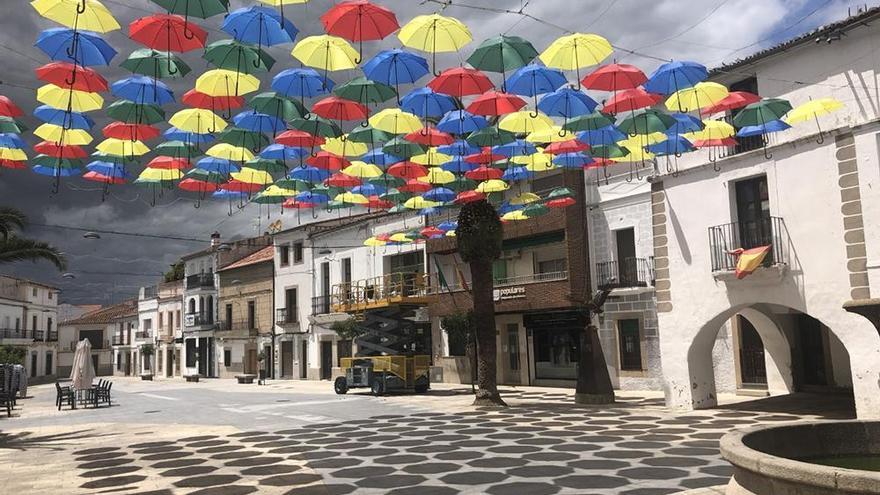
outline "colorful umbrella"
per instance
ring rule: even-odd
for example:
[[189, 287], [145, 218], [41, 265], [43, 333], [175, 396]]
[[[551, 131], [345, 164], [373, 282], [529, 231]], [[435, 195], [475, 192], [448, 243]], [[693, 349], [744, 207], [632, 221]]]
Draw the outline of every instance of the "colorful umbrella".
[[594, 71], [583, 78], [581, 82], [583, 86], [589, 89], [615, 92], [628, 89], [633, 89], [641, 85], [647, 81], [647, 78], [641, 69], [631, 65], [615, 63], [599, 67]]
[[458, 104], [453, 98], [445, 94], [437, 93], [428, 87], [422, 87], [413, 90], [405, 96], [404, 96], [399, 105], [402, 110], [419, 116], [425, 119], [429, 117], [441, 117], [446, 113], [457, 108]]
[[69, 62], [87, 67], [93, 66], [108, 65], [118, 52], [97, 34], [86, 31], [80, 31], [64, 28], [50, 28], [41, 32], [35, 44], [41, 50], [52, 60]]
[[733, 122], [736, 127], [741, 127], [761, 125], [771, 121], [782, 119], [786, 114], [792, 110], [792, 106], [787, 100], [776, 98], [768, 98], [749, 105], [740, 110], [734, 118]]
[[818, 144], [824, 143], [824, 136], [819, 122], [818, 117], [834, 112], [843, 108], [843, 103], [833, 98], [820, 98], [822, 99], [812, 100], [795, 108], [788, 113], [784, 120], [787, 124], [792, 125], [810, 120], [815, 120], [819, 133]]
[[207, 45], [203, 58], [216, 67], [249, 74], [256, 72], [270, 72], [276, 61], [262, 49], [244, 44], [236, 40], [226, 39], [217, 41]]
[[104, 34], [121, 28], [111, 13], [99, 0], [33, 0], [30, 5], [42, 16], [69, 28], [86, 30]]
[[196, 81], [195, 89], [199, 92], [212, 97], [221, 96], [240, 96], [257, 91], [260, 85], [260, 80], [253, 76], [224, 69], [215, 69], [203, 73]]
[[708, 71], [705, 66], [695, 62], [683, 61], [674, 61], [665, 63], [658, 67], [651, 75], [648, 80], [643, 86], [647, 92], [665, 95], [670, 95], [679, 91], [693, 86], [700, 82], [704, 81], [708, 76]]
[[236, 41], [253, 44], [260, 46], [271, 46], [288, 43], [292, 43], [298, 33], [298, 29], [287, 19], [283, 18], [279, 13], [272, 9], [260, 6], [251, 6], [238, 9], [228, 14], [224, 20], [221, 29], [232, 36]]
[[207, 32], [198, 26], [189, 23], [181, 16], [166, 14], [157, 14], [137, 19], [129, 25], [129, 35], [131, 39], [149, 48], [162, 51], [186, 52], [204, 48], [207, 37]]
[[52, 62], [35, 70], [38, 79], [45, 82], [58, 86], [86, 92], [104, 92], [109, 90], [108, 81], [93, 69], [65, 62]]
[[565, 70], [574, 70], [580, 85], [580, 69], [586, 67], [599, 64], [613, 52], [613, 48], [605, 38], [595, 34], [574, 33], [558, 38], [539, 55], [540, 60], [547, 66]]
[[489, 91], [482, 94], [471, 102], [466, 111], [476, 115], [493, 116], [499, 116], [514, 112], [527, 105], [522, 99], [515, 95], [494, 91]]
[[479, 130], [488, 126], [488, 122], [484, 117], [475, 115], [465, 110], [455, 110], [445, 114], [437, 124], [437, 129], [451, 134], [462, 135]]
[[494, 88], [494, 86], [487, 76], [478, 70], [464, 67], [457, 67], [444, 70], [429, 83], [428, 87], [439, 93], [442, 93], [461, 98], [468, 95], [477, 95], [482, 94]]
[[50, 84], [38, 88], [37, 93], [37, 101], [58, 109], [66, 110], [76, 112], [88, 112], [98, 110], [103, 107], [104, 100], [99, 94], [67, 89]]
[[[398, 29], [399, 25], [395, 14], [387, 8], [373, 4], [366, 0], [349, 0], [334, 6], [322, 15], [320, 19], [327, 33], [344, 38], [351, 41], [359, 42], [359, 52], [363, 54], [363, 41], [383, 39]], [[361, 63], [359, 58], [356, 63]]]
[[717, 113], [725, 112], [741, 108], [753, 103], [760, 101], [760, 96], [748, 92], [740, 91], [732, 91], [724, 99], [717, 103], [702, 109], [702, 113], [708, 117]]
[[398, 88], [400, 84], [413, 83], [430, 72], [427, 61], [422, 57], [401, 49], [382, 50], [364, 64], [362, 69], [367, 79]]
[[400, 29], [398, 36], [403, 45], [415, 49], [432, 54], [434, 58], [434, 65], [436, 68], [436, 54], [440, 52], [452, 52], [457, 51], [472, 40], [472, 36], [467, 26], [457, 19], [441, 15], [435, 14], [416, 16]]
[[728, 89], [723, 85], [713, 82], [700, 82], [691, 87], [684, 89], [672, 94], [665, 102], [665, 107], [671, 111], [678, 109], [681, 112], [700, 111], [703, 107], [710, 106], [717, 104], [724, 100], [729, 94]]
[[633, 89], [625, 90], [616, 94], [604, 104], [602, 112], [616, 114], [629, 111], [630, 112], [640, 109], [650, 107], [655, 105], [662, 99], [662, 95], [647, 92], [642, 87]]
[[297, 43], [292, 50], [292, 55], [306, 66], [323, 69], [325, 72], [352, 69], [356, 68], [359, 60], [359, 54], [347, 41], [339, 37], [327, 35], [319, 35], [305, 38]]
[[468, 58], [467, 62], [473, 67], [480, 70], [501, 73], [504, 80], [503, 74], [508, 71], [517, 69], [531, 62], [538, 54], [534, 47], [529, 41], [517, 36], [500, 35], [483, 41]]

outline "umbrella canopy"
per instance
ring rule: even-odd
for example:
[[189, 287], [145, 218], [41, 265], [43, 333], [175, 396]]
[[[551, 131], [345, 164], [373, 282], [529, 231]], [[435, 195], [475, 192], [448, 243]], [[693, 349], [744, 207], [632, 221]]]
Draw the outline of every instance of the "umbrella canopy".
[[515, 72], [506, 80], [505, 85], [507, 92], [519, 95], [532, 97], [540, 94], [552, 92], [566, 84], [567, 80], [561, 70], [546, 67], [536, 64], [529, 64], [519, 69]]
[[367, 79], [393, 86], [401, 84], [413, 83], [430, 72], [427, 60], [418, 55], [401, 49], [382, 50], [364, 64], [362, 69]]
[[633, 89], [641, 85], [647, 81], [647, 77], [641, 69], [631, 65], [614, 63], [614, 64], [605, 65], [598, 68], [583, 78], [581, 82], [583, 86], [589, 89], [614, 92], [627, 89]]
[[423, 118], [434, 117], [441, 117], [446, 113], [457, 108], [457, 102], [450, 96], [443, 94], [434, 92], [431, 88], [424, 87], [414, 89], [401, 100], [400, 107], [403, 110], [419, 116]]
[[220, 96], [240, 96], [254, 92], [260, 89], [260, 80], [253, 76], [224, 69], [215, 69], [203, 73], [196, 81], [195, 89], [199, 92], [213, 97]]
[[92, 66], [109, 65], [117, 53], [105, 40], [95, 33], [64, 28], [50, 28], [41, 32], [35, 44], [41, 50], [53, 61], [65, 61], [88, 67]]
[[768, 98], [749, 105], [745, 107], [734, 117], [733, 122], [735, 126], [740, 128], [748, 126], [753, 126], [762, 125], [772, 121], [782, 119], [792, 108], [791, 104], [786, 100], [777, 98]]
[[288, 43], [292, 43], [298, 33], [297, 29], [289, 20], [282, 17], [280, 13], [267, 7], [257, 6], [251, 6], [238, 9], [228, 14], [224, 20], [221, 29], [232, 36], [236, 41], [253, 44], [260, 46], [271, 46]]
[[768, 134], [771, 133], [783, 131], [792, 127], [789, 124], [781, 120], [776, 120], [753, 126], [746, 126], [738, 130], [736, 137], [748, 137]]
[[423, 125], [420, 119], [415, 115], [401, 110], [397, 108], [388, 108], [380, 111], [369, 118], [369, 124], [375, 128], [393, 134], [409, 133], [421, 129]]
[[366, 0], [349, 0], [333, 6], [320, 17], [327, 33], [361, 43], [368, 40], [379, 40], [383, 39], [398, 29], [399, 25], [395, 14], [387, 8], [373, 4]]
[[498, 116], [503, 115], [517, 111], [526, 105], [525, 101], [515, 95], [494, 91], [489, 91], [482, 94], [471, 102], [471, 104], [467, 107], [467, 111], [475, 115], [494, 116]]
[[109, 10], [99, 0], [33, 0], [30, 5], [42, 16], [69, 28], [74, 28], [101, 33], [105, 33], [120, 29], [120, 26]]
[[313, 105], [312, 110], [318, 116], [333, 120], [341, 121], [360, 120], [366, 119], [369, 112], [366, 106], [357, 102], [334, 96], [329, 96], [317, 102]]
[[473, 67], [480, 70], [499, 73], [517, 69], [531, 62], [538, 54], [534, 47], [529, 41], [517, 36], [503, 35], [486, 39], [480, 44], [468, 58], [467, 62]]
[[292, 51], [292, 55], [306, 66], [322, 69], [326, 71], [334, 71], [352, 69], [356, 68], [360, 57], [357, 51], [343, 38], [327, 35], [318, 35], [305, 38], [296, 44]]
[[437, 124], [437, 129], [447, 133], [461, 135], [473, 132], [479, 130], [488, 126], [488, 122], [484, 117], [475, 115], [465, 110], [456, 110], [446, 113]]
[[537, 106], [538, 110], [549, 116], [553, 116], [562, 117], [567, 119], [586, 114], [592, 113], [599, 104], [584, 93], [575, 89], [567, 87], [562, 87], [553, 92], [549, 93], [542, 97]]
[[205, 19], [227, 12], [229, 5], [229, 0], [151, 0], [156, 4], [173, 14], [179, 14], [188, 17], [195, 17]]
[[318, 74], [314, 69], [308, 68], [295, 68], [293, 69], [287, 69], [277, 74], [273, 79], [271, 85], [273, 90], [283, 95], [290, 97], [313, 97], [317, 95], [329, 92], [333, 88], [334, 82]]
[[359, 76], [337, 86], [333, 91], [337, 96], [366, 105], [367, 104], [379, 104], [389, 100], [397, 96], [396, 90], [388, 85]]
[[678, 110], [684, 112], [697, 111], [704, 107], [718, 104], [726, 98], [729, 94], [728, 89], [723, 85], [713, 82], [700, 82], [689, 88], [683, 89], [673, 94], [666, 100], [665, 105], [670, 111]]
[[98, 110], [103, 107], [104, 100], [99, 94], [67, 89], [50, 84], [40, 87], [37, 91], [37, 101], [45, 104], [57, 109], [67, 110], [77, 112], [88, 112]]
[[125, 61], [120, 66], [133, 73], [145, 75], [156, 79], [171, 78], [182, 78], [191, 72], [191, 68], [181, 59], [176, 55], [170, 52], [162, 52], [148, 48], [144, 48], [133, 51]]
[[88, 92], [102, 92], [110, 90], [106, 79], [93, 69], [65, 62], [52, 62], [35, 70], [38, 79], [62, 87], [67, 87], [76, 90]]
[[654, 106], [662, 99], [662, 95], [648, 92], [641, 87], [633, 89], [625, 90], [616, 94], [603, 105], [603, 112], [614, 114], [630, 111], [634, 111], [643, 108]]
[[182, 98], [182, 103], [191, 107], [212, 110], [212, 111], [234, 109], [244, 106], [244, 98], [237, 96], [211, 96], [193, 89], [186, 92]]
[[449, 52], [457, 51], [472, 40], [472, 36], [467, 26], [457, 19], [437, 14], [416, 16], [400, 29], [398, 36], [403, 45], [412, 48], [428, 53]]
[[73, 359], [70, 377], [74, 389], [81, 390], [92, 388], [92, 383], [96, 375], [92, 360], [91, 351], [92, 346], [88, 339], [83, 339], [77, 344]]
[[810, 101], [799, 106], [788, 112], [785, 118], [785, 122], [791, 125], [804, 122], [809, 120], [813, 120], [819, 117], [833, 112], [843, 108], [843, 103], [838, 100], [831, 98], [823, 98]]
[[41, 105], [34, 110], [34, 116], [44, 122], [57, 125], [71, 129], [91, 129], [96, 124], [93, 120], [85, 114], [52, 107], [48, 105]]
[[197, 108], [185, 109], [174, 114], [168, 121], [171, 125], [181, 130], [198, 134], [211, 134], [215, 132], [221, 132], [227, 127], [227, 123], [221, 118], [211, 111]]
[[236, 40], [226, 39], [211, 43], [206, 48], [203, 58], [216, 67], [250, 74], [256, 72], [268, 72], [274, 66], [275, 60], [262, 49], [244, 44]]
[[488, 77], [478, 70], [464, 67], [457, 67], [444, 70], [429, 83], [427, 86], [436, 92], [458, 97], [470, 95], [479, 95], [491, 90], [494, 86]]
[[700, 82], [704, 81], [708, 76], [708, 71], [706, 67], [699, 63], [686, 61], [673, 61], [661, 65], [652, 73], [648, 80], [643, 86], [646, 91], [664, 95], [670, 95], [679, 91], [693, 86]]
[[0, 116], [12, 118], [23, 116], [24, 114], [20, 107], [7, 97], [0, 95]]
[[149, 48], [162, 51], [186, 52], [204, 48], [207, 37], [207, 32], [197, 25], [189, 23], [181, 16], [166, 14], [157, 14], [137, 19], [129, 25], [129, 35], [131, 39]]
[[732, 91], [724, 99], [717, 103], [702, 109], [702, 113], [707, 116], [741, 108], [753, 103], [760, 101], [760, 96], [744, 91]]
[[582, 68], [599, 64], [614, 52], [608, 40], [595, 34], [574, 33], [558, 38], [539, 55], [540, 60], [547, 66], [565, 70], [573, 70], [578, 71]]
[[144, 104], [145, 103], [160, 105], [161, 106], [175, 101], [173, 93], [166, 84], [147, 76], [142, 76], [138, 75], [122, 79], [113, 83], [111, 87], [111, 94], [118, 98]]

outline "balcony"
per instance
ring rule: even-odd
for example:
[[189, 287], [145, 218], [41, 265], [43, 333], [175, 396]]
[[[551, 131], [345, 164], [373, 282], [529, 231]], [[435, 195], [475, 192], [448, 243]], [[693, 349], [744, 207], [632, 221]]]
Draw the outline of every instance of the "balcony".
[[120, 346], [129, 345], [129, 342], [125, 335], [114, 335], [112, 341], [112, 345], [115, 346]]
[[251, 322], [247, 320], [221, 320], [218, 325], [217, 330], [223, 332], [233, 332], [242, 334], [246, 334], [250, 336], [256, 336], [259, 332], [256, 326], [258, 325], [254, 322]]
[[289, 326], [296, 325], [299, 323], [296, 309], [289, 311], [288, 308], [280, 308], [276, 310], [276, 324], [283, 326]]
[[22, 329], [0, 329], [0, 339], [14, 339], [31, 340], [31, 341], [43, 339], [43, 331], [38, 331]]
[[187, 290], [200, 289], [198, 288], [209, 289], [213, 289], [215, 280], [213, 273], [209, 273], [205, 274], [198, 274], [187, 276], [185, 280], [185, 286]]
[[139, 331], [135, 333], [135, 339], [138, 340], [146, 340], [151, 338], [152, 336], [152, 332], [150, 331]]
[[648, 287], [654, 285], [654, 276], [653, 263], [651, 259], [639, 258], [626, 258], [622, 260], [602, 262], [596, 264], [596, 268], [597, 286], [601, 289], [610, 289], [627, 288]]
[[770, 217], [762, 220], [743, 222], [735, 222], [709, 227], [708, 231], [712, 273], [719, 272], [735, 271], [737, 262], [735, 256], [731, 253], [738, 249], [749, 249], [768, 245], [772, 248], [763, 261], [762, 266], [787, 265], [789, 262], [787, 248], [788, 239], [784, 221], [781, 217]]
[[568, 271], [555, 271], [553, 272], [537, 273], [525, 275], [510, 277], [496, 279], [493, 286], [498, 287], [517, 285], [564, 280], [568, 279]]
[[148, 287], [143, 287], [143, 299], [149, 299], [158, 297], [159, 291], [158, 286], [150, 286]]
[[184, 323], [186, 328], [196, 327], [213, 326], [215, 322], [212, 314], [208, 313], [188, 313], [184, 315]]
[[48, 334], [46, 341], [49, 342], [57, 342], [58, 340], [58, 332], [56, 331], [49, 331]]
[[330, 295], [324, 295], [320, 296], [312, 297], [312, 315], [320, 315], [327, 314], [331, 313], [331, 299], [332, 299]]
[[45, 335], [44, 331], [40, 330], [32, 330], [32, 337], [34, 341], [44, 341], [44, 335]]
[[435, 300], [431, 275], [426, 273], [393, 273], [386, 275], [342, 284], [338, 284], [333, 287], [331, 310], [335, 312], [356, 312], [371, 309], [387, 307], [396, 304], [426, 305]]

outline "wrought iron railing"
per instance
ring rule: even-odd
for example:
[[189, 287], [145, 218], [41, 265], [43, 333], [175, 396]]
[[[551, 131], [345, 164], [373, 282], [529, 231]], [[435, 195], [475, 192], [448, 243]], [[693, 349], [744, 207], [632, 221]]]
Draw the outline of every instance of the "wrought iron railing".
[[531, 283], [546, 282], [564, 280], [568, 278], [568, 271], [555, 271], [553, 272], [537, 273], [525, 275], [501, 278], [494, 281], [494, 286], [497, 287]]
[[432, 290], [434, 286], [431, 275], [426, 273], [393, 273], [385, 275], [334, 286], [331, 302], [331, 310], [345, 312], [364, 309], [374, 305], [383, 305], [424, 298], [436, 293]]
[[112, 341], [112, 345], [117, 346], [128, 345], [129, 343], [128, 338], [127, 340], [126, 335], [114, 335]]
[[290, 325], [298, 323], [298, 315], [296, 309], [290, 310], [287, 308], [277, 308], [276, 311], [276, 323], [280, 325]]
[[332, 299], [330, 295], [324, 295], [320, 296], [312, 297], [312, 315], [318, 315], [327, 314], [331, 313], [331, 301]]
[[186, 286], [187, 289], [206, 288], [213, 288], [215, 280], [214, 281], [214, 276], [211, 272], [207, 274], [198, 274], [187, 276], [185, 280]]
[[135, 337], [137, 339], [150, 339], [151, 337], [151, 331], [140, 331], [136, 332]]
[[784, 221], [781, 217], [770, 217], [754, 221], [735, 222], [709, 227], [708, 232], [711, 257], [711, 268], [713, 272], [735, 270], [737, 262], [734, 252], [738, 249], [750, 249], [763, 246], [770, 246], [770, 250], [762, 263], [763, 267], [778, 264], [788, 264], [787, 237]]
[[34, 341], [43, 341], [44, 339], [44, 331], [40, 330], [32, 330], [32, 337]]
[[[718, 158], [722, 158], [739, 154], [759, 149], [763, 147], [765, 143], [764, 139], [770, 139], [762, 135], [756, 135], [758, 136], [742, 137], [736, 137], [736, 145], [729, 147], [721, 147], [718, 153]], [[733, 115], [728, 115], [721, 119], [722, 120], [727, 123], [733, 125]]]
[[653, 263], [651, 259], [639, 258], [632, 257], [619, 260], [596, 263], [596, 270], [597, 284], [600, 289], [629, 288], [654, 286], [654, 276]]
[[184, 315], [185, 327], [191, 327], [213, 325], [214, 321], [213, 315], [209, 313], [188, 313]]
[[47, 337], [46, 341], [49, 342], [57, 342], [58, 340], [58, 332], [56, 331], [49, 331]]
[[31, 340], [35, 339], [33, 330], [21, 329], [0, 329], [0, 338], [15, 339], [27, 339]]
[[244, 319], [242, 320], [223, 320], [219, 322], [218, 330], [223, 331], [230, 331], [247, 332], [250, 334], [256, 334], [258, 330], [257, 329], [258, 323]]

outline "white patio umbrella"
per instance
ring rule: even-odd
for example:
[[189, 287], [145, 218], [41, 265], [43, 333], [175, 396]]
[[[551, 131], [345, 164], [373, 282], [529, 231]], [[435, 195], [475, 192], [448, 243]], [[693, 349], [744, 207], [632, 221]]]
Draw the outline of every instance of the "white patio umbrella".
[[89, 339], [84, 339], [77, 344], [74, 356], [72, 369], [70, 377], [74, 389], [78, 390], [91, 389], [93, 381], [96, 375], [91, 357], [91, 345]]

